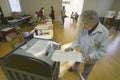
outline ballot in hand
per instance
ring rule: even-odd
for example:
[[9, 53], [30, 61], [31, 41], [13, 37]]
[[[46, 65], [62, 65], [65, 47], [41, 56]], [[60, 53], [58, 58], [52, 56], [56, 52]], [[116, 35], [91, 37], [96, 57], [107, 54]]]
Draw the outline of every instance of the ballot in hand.
[[66, 52], [73, 51], [73, 48], [69, 47], [64, 50]]
[[89, 55], [86, 55], [83, 59], [84, 62], [87, 63], [91, 60], [90, 59]]

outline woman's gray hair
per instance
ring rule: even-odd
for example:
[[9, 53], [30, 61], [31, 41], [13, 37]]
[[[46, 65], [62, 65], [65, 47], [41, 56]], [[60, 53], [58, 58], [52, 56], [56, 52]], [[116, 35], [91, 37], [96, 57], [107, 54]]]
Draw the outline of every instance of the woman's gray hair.
[[84, 11], [81, 15], [81, 17], [80, 17], [82, 22], [86, 22], [87, 20], [87, 22], [92, 21], [96, 23], [100, 22], [99, 21], [99, 18], [97, 12], [93, 10], [88, 10]]

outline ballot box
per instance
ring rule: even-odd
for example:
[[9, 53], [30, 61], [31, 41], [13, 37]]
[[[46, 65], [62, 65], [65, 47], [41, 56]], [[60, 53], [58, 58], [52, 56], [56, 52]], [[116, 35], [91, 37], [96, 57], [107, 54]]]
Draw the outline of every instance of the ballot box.
[[52, 61], [51, 59], [52, 53], [53, 55], [54, 50], [58, 50], [60, 49], [60, 45], [56, 42], [48, 40], [32, 39], [31, 40], [24, 44], [20, 46], [10, 53], [4, 57], [3, 61], [2, 68], [5, 73], [6, 77], [7, 75], [8, 80], [58, 80], [59, 72], [59, 62]]

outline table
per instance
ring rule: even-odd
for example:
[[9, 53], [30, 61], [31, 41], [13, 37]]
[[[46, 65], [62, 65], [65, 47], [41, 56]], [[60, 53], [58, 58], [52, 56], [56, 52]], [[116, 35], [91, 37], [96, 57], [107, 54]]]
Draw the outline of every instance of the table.
[[17, 30], [13, 27], [8, 27], [1, 30], [1, 36], [4, 40], [6, 36], [10, 33], [14, 33], [15, 32], [16, 34]]
[[17, 19], [12, 20], [8, 20], [9, 25], [10, 24], [14, 24], [21, 21], [26, 20], [31, 18], [31, 16], [24, 16], [26, 17], [22, 17]]
[[33, 33], [34, 38], [47, 39], [53, 39], [53, 26], [52, 22], [47, 22], [43, 24], [37, 24], [39, 25], [35, 26], [35, 29], [39, 30], [38, 31], [38, 35], [35, 34], [33, 29], [31, 32], [32, 33]]

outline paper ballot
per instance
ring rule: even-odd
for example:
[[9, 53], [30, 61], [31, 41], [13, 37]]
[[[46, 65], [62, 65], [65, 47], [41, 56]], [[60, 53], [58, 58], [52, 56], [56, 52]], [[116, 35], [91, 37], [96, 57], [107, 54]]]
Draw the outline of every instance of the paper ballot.
[[40, 55], [46, 52], [50, 43], [50, 42], [41, 41], [37, 41], [33, 46], [32, 44], [32, 48], [31, 46], [28, 50], [25, 51], [28, 53], [36, 54], [40, 54]]
[[56, 61], [60, 61], [58, 62], [63, 61], [73, 61], [80, 62], [84, 63], [82, 54], [81, 53], [72, 51], [68, 52], [63, 51], [59, 50], [55, 50], [51, 58], [51, 60]]

